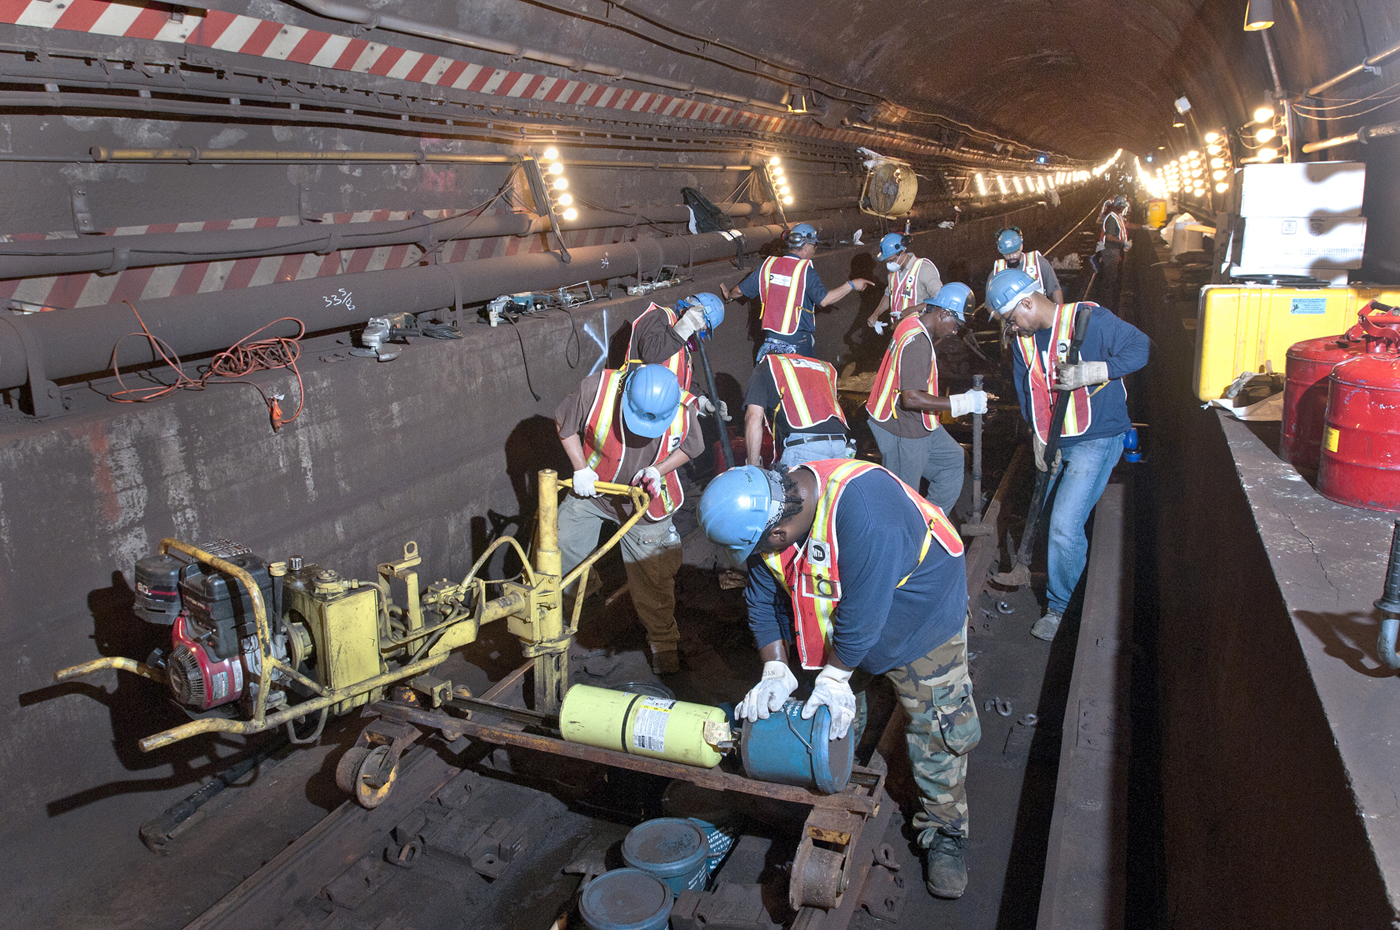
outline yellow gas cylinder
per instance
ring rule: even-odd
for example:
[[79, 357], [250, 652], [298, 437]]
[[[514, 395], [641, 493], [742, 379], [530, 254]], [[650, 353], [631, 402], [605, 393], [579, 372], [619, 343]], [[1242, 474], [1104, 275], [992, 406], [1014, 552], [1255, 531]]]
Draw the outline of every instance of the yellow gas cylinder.
[[565, 740], [601, 748], [709, 768], [714, 767], [723, 757], [715, 744], [730, 739], [727, 717], [720, 708], [584, 685], [573, 685], [566, 694], [559, 712], [561, 734]]

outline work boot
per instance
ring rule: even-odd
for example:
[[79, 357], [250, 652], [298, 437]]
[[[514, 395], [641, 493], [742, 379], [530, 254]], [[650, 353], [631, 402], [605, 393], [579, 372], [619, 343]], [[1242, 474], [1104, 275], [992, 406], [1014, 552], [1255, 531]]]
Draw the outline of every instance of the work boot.
[[1062, 619], [1062, 613], [1048, 608], [1046, 612], [1032, 627], [1030, 633], [1033, 637], [1048, 642], [1054, 639]]
[[939, 830], [935, 835], [931, 844], [925, 851], [927, 871], [926, 886], [931, 894], [939, 898], [954, 899], [961, 897], [967, 885], [967, 876], [964, 852], [965, 837], [958, 835], [951, 835]]
[[650, 660], [650, 666], [653, 673], [657, 675], [677, 674], [680, 670], [680, 662], [679, 653], [675, 645], [662, 647], [649, 646]]

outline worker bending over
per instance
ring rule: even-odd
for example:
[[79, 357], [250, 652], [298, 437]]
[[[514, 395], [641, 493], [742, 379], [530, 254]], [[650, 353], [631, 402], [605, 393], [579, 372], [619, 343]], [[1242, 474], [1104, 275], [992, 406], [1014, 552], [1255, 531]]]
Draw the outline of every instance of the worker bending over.
[[735, 713], [744, 720], [764, 719], [781, 708], [799, 685], [788, 663], [793, 652], [803, 669], [820, 670], [801, 714], [810, 719], [821, 705], [830, 709], [832, 740], [844, 736], [854, 720], [863, 728], [864, 688], [876, 674], [890, 679], [909, 717], [905, 735], [921, 807], [911, 818], [918, 846], [926, 851], [929, 892], [944, 898], [959, 898], [967, 883], [963, 843], [968, 834], [967, 755], [982, 736], [967, 666], [966, 625], [968, 599], [962, 541], [942, 511], [882, 467], [864, 461], [828, 460], [807, 463], [782, 473], [749, 466], [724, 471], [707, 486], [699, 506], [699, 523], [709, 539], [749, 566], [746, 594], [749, 622], [764, 663], [761, 680], [746, 694]]
[[867, 320], [867, 324], [881, 334], [884, 325], [881, 318], [886, 310], [890, 310], [893, 322], [898, 322], [906, 312], [921, 307], [935, 296], [942, 287], [940, 272], [932, 260], [915, 256], [909, 249], [908, 237], [900, 233], [889, 233], [881, 239], [878, 259], [884, 263], [889, 275], [888, 284], [880, 302]]
[[829, 306], [853, 291], [862, 291], [873, 282], [857, 277], [829, 291], [823, 285], [812, 263], [816, 251], [817, 231], [810, 224], [800, 223], [785, 235], [786, 255], [779, 257], [769, 257], [734, 289], [720, 284], [725, 300], [734, 300], [741, 295], [750, 299], [761, 297], [764, 340], [757, 355], [758, 361], [771, 351], [812, 357], [815, 353], [815, 308]]
[[646, 513], [620, 543], [631, 599], [646, 630], [652, 671], [662, 675], [679, 671], [678, 630], [675, 618], [674, 580], [682, 561], [682, 545], [671, 518], [684, 499], [676, 469], [700, 453], [704, 447], [693, 396], [681, 390], [673, 371], [654, 363], [625, 371], [605, 369], [584, 379], [577, 390], [562, 401], [554, 414], [559, 437], [574, 470], [572, 492], [559, 507], [559, 541], [564, 575], [582, 562], [596, 547], [602, 522], [622, 523], [632, 515], [631, 501], [599, 496], [594, 483], [599, 480], [641, 486], [652, 498]]
[[[717, 408], [704, 393], [694, 390], [691, 339], [707, 338], [724, 320], [723, 300], [713, 293], [703, 292], [678, 301], [673, 309], [652, 302], [632, 324], [627, 352], [627, 364], [661, 364], [673, 372], [682, 387], [695, 393], [700, 415], [712, 415]], [[730, 420], [727, 408], [723, 401], [717, 401], [721, 419]]]
[[[1122, 377], [1142, 368], [1148, 362], [1150, 343], [1145, 334], [1095, 303], [1056, 304], [1036, 289], [1035, 282], [1021, 270], [1009, 269], [994, 275], [987, 289], [987, 304], [992, 313], [1014, 331], [1013, 377], [1024, 420], [1030, 424], [1037, 469], [1053, 471], [1057, 463], [1044, 460], [1056, 391], [1071, 391], [1058, 450], [1064, 466], [1051, 479], [1046, 496], [1049, 518], [1047, 611], [1030, 629], [1033, 637], [1052, 641], [1087, 562], [1088, 544], [1085, 525], [1123, 451], [1124, 436], [1131, 427]], [[1078, 364], [1067, 364], [1066, 354], [1075, 333], [1077, 307], [1089, 310]]]
[[745, 439], [747, 464], [762, 465], [761, 444], [766, 423], [774, 436], [775, 458], [780, 465], [790, 467], [812, 460], [853, 458], [854, 444], [838, 399], [836, 370], [828, 363], [798, 355], [770, 353], [759, 361], [748, 387], [745, 399]]
[[878, 371], [866, 405], [871, 429], [881, 453], [882, 463], [905, 483], [917, 489], [921, 478], [928, 480], [927, 499], [948, 514], [959, 499], [964, 480], [965, 457], [963, 448], [939, 425], [938, 414], [948, 410], [953, 417], [986, 412], [986, 392], [974, 391], [940, 397], [935, 343], [959, 330], [971, 301], [971, 290], [962, 283], [949, 283], [922, 307], [923, 313], [905, 315], [898, 324]]

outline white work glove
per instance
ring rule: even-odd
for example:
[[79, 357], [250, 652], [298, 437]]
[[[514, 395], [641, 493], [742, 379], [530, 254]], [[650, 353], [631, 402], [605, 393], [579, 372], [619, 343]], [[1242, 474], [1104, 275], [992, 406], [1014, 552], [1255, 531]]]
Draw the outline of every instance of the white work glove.
[[987, 410], [987, 395], [985, 391], [973, 390], [949, 396], [951, 415], [955, 418], [964, 416], [968, 414], [985, 414]]
[[573, 492], [580, 497], [590, 498], [600, 496], [595, 487], [598, 476], [592, 468], [584, 467], [573, 472]]
[[849, 683], [854, 671], [841, 669], [833, 665], [826, 665], [816, 678], [812, 693], [801, 711], [801, 719], [810, 719], [816, 712], [819, 706], [827, 706], [831, 716], [829, 738], [834, 741], [845, 736], [856, 715], [855, 697]]
[[643, 488], [652, 498], [659, 496], [661, 488], [661, 476], [657, 468], [650, 466], [639, 471], [630, 484]]
[[675, 335], [683, 341], [687, 340], [695, 333], [705, 328], [706, 322], [703, 307], [699, 306], [691, 306], [682, 316], [672, 328]]
[[[1044, 458], [1047, 444], [1040, 439], [1038, 434], [1032, 427], [1031, 436], [1036, 466], [1039, 471], [1047, 471], [1047, 464]], [[1058, 449], [1053, 463], [1053, 469], [1058, 470], [1062, 462], [1062, 451]]]
[[1073, 390], [1095, 384], [1110, 381], [1107, 362], [1101, 361], [1082, 361], [1074, 365], [1066, 365], [1058, 367], [1056, 373], [1057, 377], [1054, 390]]
[[712, 415], [718, 410], [720, 419], [727, 421], [731, 419], [726, 404], [723, 400], [719, 401], [717, 409], [715, 405], [706, 395], [701, 394], [697, 396], [697, 405], [699, 414], [707, 416]]
[[780, 710], [797, 686], [797, 681], [786, 662], [777, 660], [765, 661], [761, 680], [745, 696], [736, 708], [735, 715], [738, 719], [750, 721], [767, 719], [772, 712]]
[[883, 332], [887, 324], [883, 321], [876, 321], [870, 325], [872, 325], [878, 335], [883, 335]]

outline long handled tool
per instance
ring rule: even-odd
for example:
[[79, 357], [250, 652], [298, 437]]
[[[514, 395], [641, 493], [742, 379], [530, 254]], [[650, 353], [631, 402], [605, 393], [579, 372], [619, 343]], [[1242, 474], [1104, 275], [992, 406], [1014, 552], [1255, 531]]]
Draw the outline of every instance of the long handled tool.
[[726, 469], [734, 467], [735, 461], [727, 423], [720, 416], [719, 398], [712, 369], [706, 353], [703, 339], [697, 338], [695, 341], [705, 377], [708, 396], [715, 409], [715, 413], [719, 428], [722, 455], [724, 460]]
[[[995, 574], [992, 580], [997, 584], [1009, 587], [1027, 586], [1031, 580], [1029, 569], [1038, 522], [1043, 512], [1051, 475], [1072, 391], [1057, 391], [1052, 413], [1048, 440], [1044, 455], [1047, 470], [1038, 472], [1025, 526], [1012, 568], [1009, 572]], [[1073, 333], [1066, 360], [1067, 366], [1079, 363], [1079, 355], [1091, 312], [1088, 308], [1081, 308], [1076, 313]]]
[[[982, 477], [982, 448], [983, 414], [973, 414], [973, 426], [971, 519], [960, 528], [963, 536], [980, 536], [995, 532], [995, 526], [982, 521], [981, 483]], [[978, 374], [973, 376], [973, 390], [980, 392], [983, 388], [983, 375]]]

